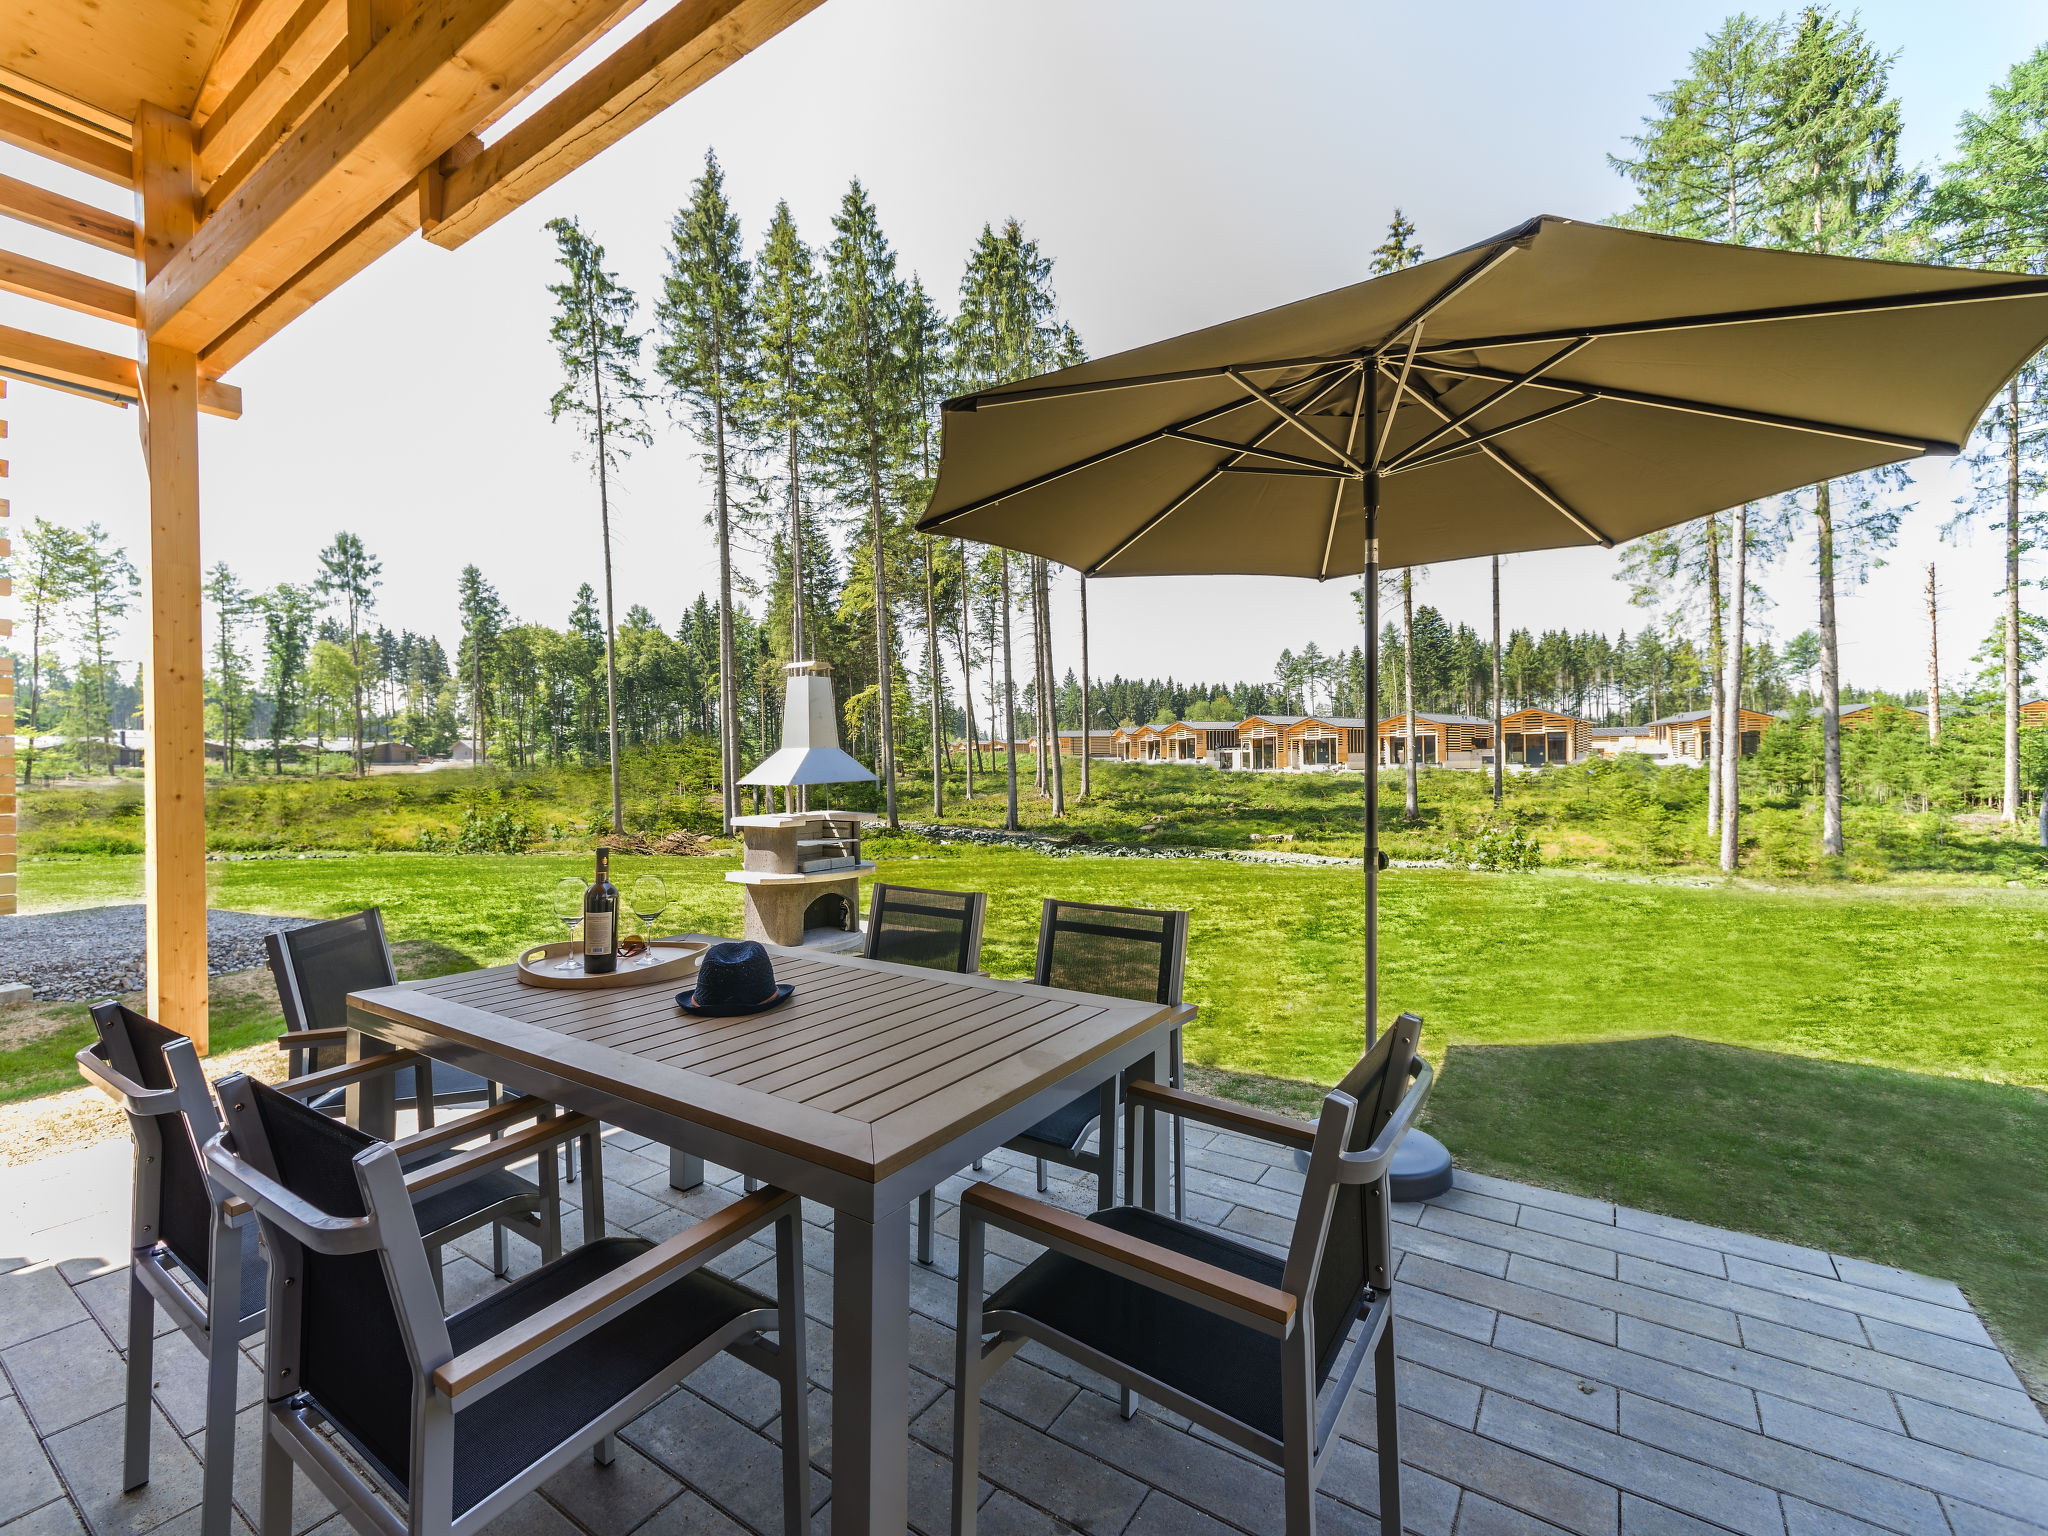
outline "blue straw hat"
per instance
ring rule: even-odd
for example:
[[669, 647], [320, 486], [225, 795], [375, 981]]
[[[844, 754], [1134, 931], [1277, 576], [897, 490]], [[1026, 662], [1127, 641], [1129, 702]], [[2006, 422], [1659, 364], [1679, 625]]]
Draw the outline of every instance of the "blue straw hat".
[[776, 982], [769, 954], [761, 944], [752, 940], [714, 944], [701, 959], [695, 987], [676, 995], [676, 1004], [685, 1011], [704, 1016], [738, 1016], [764, 1011], [789, 998], [794, 987]]

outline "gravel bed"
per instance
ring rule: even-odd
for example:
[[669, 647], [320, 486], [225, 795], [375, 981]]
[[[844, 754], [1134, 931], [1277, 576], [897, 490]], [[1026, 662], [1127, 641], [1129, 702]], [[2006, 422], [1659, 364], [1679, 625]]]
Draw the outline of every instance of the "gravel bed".
[[[140, 903], [32, 914], [0, 915], [0, 982], [27, 982], [38, 1000], [94, 1000], [142, 989], [144, 984], [145, 910]], [[264, 938], [268, 933], [306, 926], [310, 919], [210, 909], [207, 915], [209, 972], [217, 975], [267, 964]]]

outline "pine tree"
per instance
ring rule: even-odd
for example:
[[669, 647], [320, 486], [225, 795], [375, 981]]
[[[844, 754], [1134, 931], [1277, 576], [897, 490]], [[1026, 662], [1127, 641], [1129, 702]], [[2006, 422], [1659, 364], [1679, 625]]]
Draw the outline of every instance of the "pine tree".
[[499, 596], [475, 564], [465, 566], [458, 579], [458, 608], [464, 632], [461, 651], [466, 654], [467, 670], [471, 683], [472, 717], [471, 742], [473, 761], [482, 763], [487, 746], [485, 678], [500, 635], [509, 617]]
[[843, 504], [863, 509], [869, 522], [869, 577], [874, 621], [879, 739], [877, 759], [889, 826], [897, 826], [889, 549], [894, 522], [888, 491], [904, 452], [908, 400], [900, 342], [905, 289], [895, 270], [896, 259], [865, 190], [857, 180], [849, 188], [833, 221], [835, 237], [825, 254], [824, 302], [819, 349], [825, 467]]
[[656, 315], [662, 338], [655, 365], [673, 393], [685, 406], [714, 484], [714, 522], [719, 550], [720, 634], [720, 729], [724, 784], [724, 829], [729, 836], [738, 804], [738, 669], [732, 620], [733, 598], [730, 485], [737, 476], [746, 433], [739, 416], [756, 363], [753, 318], [749, 305], [750, 267], [743, 255], [740, 225], [725, 196], [722, 171], [713, 153], [707, 150], [703, 173], [693, 185], [690, 202], [674, 216], [670, 230], [669, 269]]
[[[1945, 260], [2038, 274], [2048, 269], [2048, 44], [2043, 45], [1992, 88], [1986, 111], [1965, 113], [1958, 126], [1956, 158], [1947, 165], [1929, 200], [1926, 221]], [[2001, 519], [2004, 524], [2004, 820], [2016, 824], [2021, 785], [2019, 718], [2021, 658], [2020, 555], [2040, 528], [2044, 514], [2022, 492], [2041, 485], [2048, 451], [2048, 367], [2039, 353], [2009, 380], [1999, 405], [1979, 423], [1976, 447], [1969, 457], [1975, 485], [1960, 505], [1959, 519]]]
[[[914, 275], [903, 307], [900, 341], [909, 416], [910, 445], [900, 471], [897, 498], [904, 508], [921, 508], [929, 501], [936, 479], [940, 427], [938, 419], [950, 367], [946, 324], [919, 280]], [[943, 816], [945, 687], [939, 647], [938, 580], [938, 539], [927, 533], [922, 540], [924, 602], [931, 761], [932, 813], [935, 821]]]
[[757, 483], [765, 502], [779, 501], [785, 509], [790, 550], [790, 659], [807, 660], [814, 651], [805, 589], [808, 512], [804, 498], [805, 470], [813, 447], [814, 415], [818, 408], [815, 348], [821, 301], [812, 253], [799, 236], [786, 200], [778, 204], [753, 265], [752, 319], [757, 365], [750, 379], [745, 414], [758, 433], [764, 458], [777, 466]]
[[558, 307], [549, 332], [566, 378], [550, 401], [550, 419], [572, 418], [589, 446], [599, 485], [604, 586], [604, 636], [608, 754], [610, 769], [613, 831], [623, 831], [617, 715], [617, 688], [608, 481], [632, 444], [651, 441], [642, 413], [646, 393], [637, 373], [641, 338], [630, 328], [637, 305], [634, 295], [604, 268], [604, 251], [583, 232], [574, 220], [557, 218], [547, 225], [558, 241], [558, 259], [568, 276], [548, 289]]
[[85, 545], [77, 531], [41, 518], [27, 529], [22, 540], [21, 578], [14, 595], [31, 631], [31, 661], [26, 740], [22, 777], [24, 785], [32, 782], [37, 736], [41, 728], [42, 688], [45, 645], [56, 640], [63, 611], [79, 594]]
[[261, 606], [224, 561], [217, 563], [208, 576], [204, 595], [214, 608], [215, 636], [212, 649], [216, 694], [221, 724], [223, 774], [231, 779], [234, 775], [237, 753], [247, 721], [248, 683], [247, 661], [237, 639], [242, 626]]
[[1385, 275], [1419, 263], [1424, 259], [1423, 248], [1415, 241], [1416, 227], [1397, 206], [1393, 212], [1386, 238], [1371, 254], [1368, 269], [1372, 276]]
[[337, 534], [332, 544], [318, 554], [322, 571], [313, 584], [315, 592], [342, 603], [347, 617], [348, 653], [353, 674], [354, 763], [359, 778], [364, 772], [362, 685], [366, 664], [362, 643], [361, 620], [374, 606], [374, 591], [380, 584], [381, 562], [370, 556], [358, 535], [344, 531]]
[[110, 768], [113, 758], [111, 743], [113, 701], [108, 650], [119, 620], [125, 617], [140, 590], [139, 578], [123, 547], [110, 546], [111, 535], [95, 521], [86, 527], [79, 545], [77, 565], [77, 595], [83, 606], [79, 636], [90, 658], [81, 668], [77, 704], [86, 711], [87, 732], [100, 740], [104, 761]]
[[260, 600], [264, 620], [265, 684], [271, 700], [271, 731], [274, 773], [281, 776], [283, 747], [286, 737], [297, 723], [305, 703], [307, 684], [306, 665], [312, 641], [314, 621], [319, 605], [310, 588], [282, 583]]

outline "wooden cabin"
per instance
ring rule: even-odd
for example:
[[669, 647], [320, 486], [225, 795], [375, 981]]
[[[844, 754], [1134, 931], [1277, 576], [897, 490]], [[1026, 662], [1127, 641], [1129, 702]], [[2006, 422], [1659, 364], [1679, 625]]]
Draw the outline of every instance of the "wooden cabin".
[[[1114, 748], [1118, 732], [1111, 729], [1099, 729], [1086, 732], [1088, 755], [1094, 758], [1108, 758], [1116, 755]], [[1057, 733], [1060, 753], [1069, 756], [1079, 756], [1082, 749], [1083, 733], [1078, 729], [1065, 729]]]
[[1160, 758], [1166, 761], [1203, 764], [1214, 767], [1235, 767], [1236, 749], [1239, 743], [1237, 721], [1184, 720], [1160, 727]]
[[1507, 765], [1539, 766], [1577, 762], [1592, 750], [1592, 723], [1563, 713], [1537, 708], [1528, 708], [1504, 716], [1501, 723], [1502, 748]]
[[1129, 761], [1155, 761], [1160, 757], [1159, 738], [1162, 727], [1155, 724], [1120, 726], [1112, 735], [1112, 756]]
[[[1649, 723], [1668, 758], [1675, 762], [1698, 764], [1708, 761], [1712, 749], [1709, 711], [1693, 711], [1667, 716]], [[1778, 722], [1773, 715], [1744, 708], [1740, 712], [1743, 756], [1753, 755], [1758, 748], [1762, 735]]]
[[2048, 698], [2037, 698], [2021, 702], [2019, 713], [2021, 726], [2037, 726], [2048, 725]]
[[[1489, 719], [1445, 713], [1416, 711], [1413, 730], [1417, 763], [1422, 765], [1475, 768], [1491, 761], [1493, 726]], [[1380, 767], [1401, 766], [1406, 762], [1409, 733], [1406, 714], [1397, 714], [1381, 720], [1377, 727], [1377, 760]]]
[[1616, 727], [1595, 727], [1588, 732], [1590, 752], [1611, 760], [1630, 753], [1659, 758], [1665, 757], [1665, 748], [1651, 725], [1645, 724]]
[[1275, 753], [1278, 768], [1289, 770], [1351, 767], [1363, 770], [1367, 762], [1370, 723], [1364, 719], [1330, 716], [1303, 716], [1290, 719], [1276, 726]]
[[[1924, 726], [1926, 718], [1925, 709], [1886, 703], [1867, 702], [1842, 707], [1837, 714], [1842, 729], [1863, 729], [1876, 724], [1882, 711], [1912, 716]], [[2026, 721], [2026, 706], [2022, 705], [2022, 721]]]
[[1300, 723], [1304, 717], [1277, 715], [1253, 715], [1238, 723], [1239, 753], [1242, 767], [1249, 770], [1271, 770], [1282, 766], [1281, 737], [1286, 728]]

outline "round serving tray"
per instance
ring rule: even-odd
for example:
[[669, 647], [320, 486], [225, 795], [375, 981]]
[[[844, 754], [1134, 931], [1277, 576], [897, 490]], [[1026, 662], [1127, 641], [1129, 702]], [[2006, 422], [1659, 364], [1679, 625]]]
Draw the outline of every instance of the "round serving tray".
[[581, 955], [581, 941], [555, 942], [532, 947], [517, 958], [516, 969], [518, 982], [535, 987], [569, 989], [595, 989], [632, 987], [679, 980], [694, 975], [707, 945], [699, 942], [654, 941], [644, 956], [620, 958], [616, 972], [604, 974], [583, 974], [580, 969], [565, 973], [554, 969], [563, 960]]

